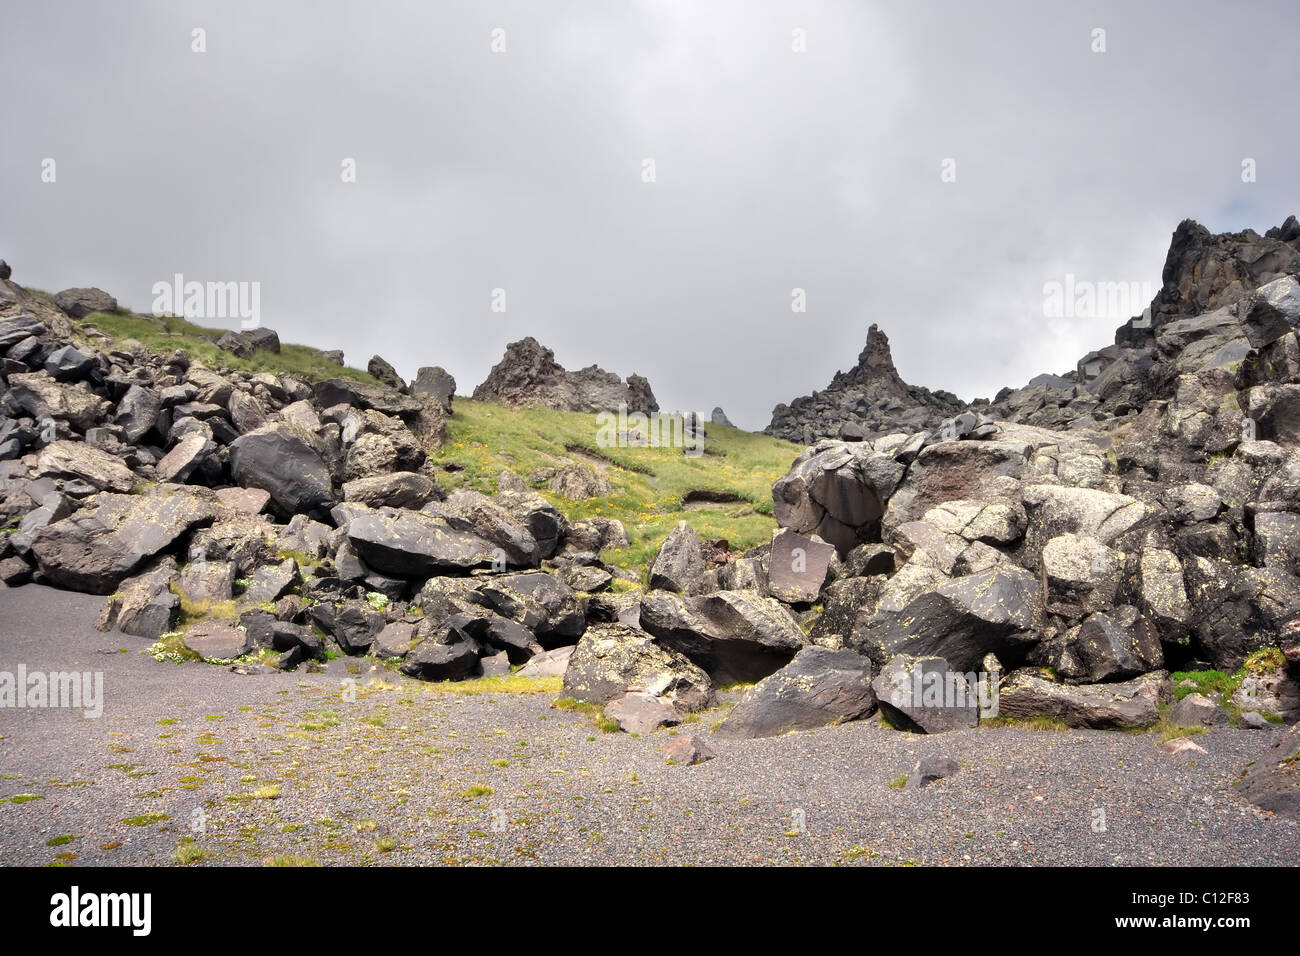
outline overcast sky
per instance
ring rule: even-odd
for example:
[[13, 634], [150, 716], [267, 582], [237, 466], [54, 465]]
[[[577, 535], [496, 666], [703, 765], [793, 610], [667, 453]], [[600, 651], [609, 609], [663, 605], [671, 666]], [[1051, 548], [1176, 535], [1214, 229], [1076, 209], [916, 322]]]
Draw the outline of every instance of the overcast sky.
[[[444, 365], [467, 395], [513, 340], [533, 334], [564, 364], [646, 374], [666, 410], [723, 407], [738, 425], [761, 430], [774, 405], [814, 390], [854, 363], [872, 321], [887, 332], [904, 379], [972, 399], [1072, 365], [1082, 353], [1110, 342], [1123, 316], [1045, 318], [1043, 286], [1050, 281], [1146, 282], [1156, 289], [1171, 231], [1188, 216], [1215, 230], [1265, 229], [1300, 211], [1298, 6], [1293, 2], [888, 2], [484, 2], [93, 2], [6, 0], [0, 27], [0, 251], [18, 282], [45, 289], [96, 285], [147, 311], [159, 279], [261, 282], [261, 319], [289, 341], [343, 349], [354, 366], [378, 351], [410, 379], [420, 365]], [[807, 312], [791, 312], [792, 289], [806, 289]], [[356, 160], [356, 182], [343, 183], [343, 160]], [[55, 159], [56, 181], [42, 182], [42, 161]], [[1244, 159], [1255, 160], [1256, 182], [1242, 182]], [[491, 311], [496, 288], [505, 289], [505, 313]], [[206, 52], [193, 52], [195, 28], [205, 30]]]

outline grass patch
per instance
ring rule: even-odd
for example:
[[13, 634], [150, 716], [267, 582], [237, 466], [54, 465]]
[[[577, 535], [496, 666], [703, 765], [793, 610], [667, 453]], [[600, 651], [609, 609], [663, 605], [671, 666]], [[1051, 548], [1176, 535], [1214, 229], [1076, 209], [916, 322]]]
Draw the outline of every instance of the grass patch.
[[485, 785], [473, 785], [459, 794], [462, 798], [471, 799], [491, 795], [493, 792], [493, 788]]
[[888, 788], [899, 789], [905, 788], [909, 777], [905, 774], [897, 777], [888, 782]]
[[599, 705], [589, 702], [566, 697], [553, 700], [551, 707], [558, 710], [577, 713], [587, 716], [593, 717], [603, 714], [603, 708]]
[[312, 382], [333, 378], [347, 378], [362, 382], [375, 383], [375, 379], [363, 370], [335, 365], [322, 360], [319, 350], [305, 346], [282, 343], [279, 354], [259, 350], [246, 360], [218, 348], [215, 343], [228, 329], [201, 326], [178, 317], [125, 314], [92, 313], [76, 324], [79, 328], [92, 326], [116, 340], [129, 338], [138, 340], [147, 350], [165, 356], [180, 347], [191, 358], [214, 370], [239, 370], [294, 375]]
[[127, 825], [139, 827], [148, 826], [165, 820], [170, 819], [170, 815], [156, 812], [147, 814], [125, 818], [121, 822]]
[[265, 861], [265, 865], [269, 867], [316, 867], [321, 866], [319, 862], [313, 858], [297, 856], [276, 856]]
[[540, 693], [554, 693], [562, 690], [563, 678], [558, 675], [546, 675], [530, 677], [522, 677], [509, 674], [459, 681], [449, 681], [435, 682], [425, 685], [432, 691], [457, 696], [475, 696], [484, 694], [505, 693], [523, 694]]
[[174, 855], [175, 862], [183, 866], [188, 866], [201, 862], [207, 858], [207, 852], [193, 844], [181, 844], [177, 849]]
[[[1249, 655], [1238, 670], [1230, 674], [1217, 670], [1174, 672], [1171, 676], [1174, 686], [1173, 694], [1176, 701], [1181, 700], [1190, 694], [1197, 693], [1207, 696], [1218, 694], [1220, 703], [1230, 714], [1237, 715], [1251, 707], [1243, 708], [1233, 703], [1231, 698], [1246, 678], [1271, 673], [1285, 666], [1287, 660], [1281, 650], [1275, 647], [1265, 647]], [[1266, 719], [1276, 722], [1276, 716], [1266, 712], [1261, 712]], [[1178, 686], [1186, 683], [1193, 686]]]
[[[571, 520], [605, 516], [623, 521], [631, 546], [601, 555], [606, 562], [640, 574], [678, 520], [688, 520], [703, 538], [726, 538], [734, 548], [747, 549], [769, 541], [773, 529], [771, 485], [786, 472], [803, 447], [776, 438], [719, 425], [707, 425], [706, 455], [688, 458], [679, 447], [598, 447], [596, 415], [537, 408], [513, 408], [459, 398], [447, 426], [445, 446], [429, 455], [434, 465], [453, 468], [438, 477], [449, 490], [462, 487], [493, 494], [499, 473], [507, 468], [527, 481], [532, 471], [560, 466], [563, 461], [600, 459], [603, 472], [613, 486], [613, 494], [578, 502], [557, 495], [542, 484], [537, 490]], [[682, 499], [692, 492], [731, 497], [734, 501], [704, 502], [687, 508]]]
[[1068, 724], [1062, 719], [1049, 716], [1039, 716], [1027, 718], [1017, 718], [1002, 716], [988, 718], [980, 718], [979, 727], [1011, 727], [1022, 729], [1040, 731], [1063, 731], [1069, 729]]

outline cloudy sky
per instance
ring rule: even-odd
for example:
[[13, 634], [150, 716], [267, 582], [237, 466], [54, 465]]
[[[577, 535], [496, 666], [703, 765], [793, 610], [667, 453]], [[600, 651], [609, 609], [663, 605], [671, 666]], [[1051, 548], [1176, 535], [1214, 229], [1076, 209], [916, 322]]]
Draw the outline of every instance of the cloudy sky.
[[[836, 370], [852, 367], [872, 321], [888, 332], [904, 379], [972, 399], [1072, 365], [1083, 352], [1109, 342], [1125, 315], [1045, 317], [1043, 285], [1055, 281], [1158, 283], [1170, 232], [1188, 216], [1216, 230], [1265, 229], [1300, 211], [1300, 129], [1292, 102], [1300, 79], [1300, 8], [1293, 3], [798, 2], [489, 0], [331, 2], [6, 2], [0, 33], [0, 250], [20, 283], [50, 290], [92, 284], [145, 311], [159, 279], [260, 282], [262, 320], [289, 341], [344, 349], [351, 365], [380, 352], [409, 379], [420, 365], [444, 365], [467, 395], [512, 341], [530, 334], [553, 348], [560, 363], [647, 375], [666, 410], [723, 407], [740, 426], [762, 429], [774, 405], [825, 385]], [[792, 312], [792, 289], [805, 289], [806, 313]], [[493, 312], [493, 289], [505, 289], [506, 312]], [[355, 161], [355, 182], [343, 182], [344, 161]]]

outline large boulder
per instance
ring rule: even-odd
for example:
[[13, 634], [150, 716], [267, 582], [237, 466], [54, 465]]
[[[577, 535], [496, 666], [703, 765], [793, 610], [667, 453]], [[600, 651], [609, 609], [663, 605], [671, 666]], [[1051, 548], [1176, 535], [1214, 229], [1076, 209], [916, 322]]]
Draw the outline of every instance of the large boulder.
[[47, 445], [41, 452], [37, 462], [37, 475], [81, 479], [101, 491], [128, 492], [138, 483], [137, 478], [121, 459], [84, 442], [60, 440]]
[[123, 429], [123, 436], [126, 441], [133, 444], [138, 442], [156, 428], [162, 407], [161, 398], [155, 390], [133, 383], [118, 402], [114, 422]]
[[836, 552], [833, 546], [785, 528], [774, 535], [767, 567], [768, 591], [772, 597], [789, 604], [812, 603], [818, 599]]
[[367, 365], [367, 372], [382, 384], [401, 392], [406, 392], [406, 385], [404, 381], [388, 361], [376, 354], [372, 356]]
[[899, 655], [887, 660], [872, 685], [882, 711], [896, 724], [908, 730], [930, 734], [975, 727], [978, 723], [982, 707], [987, 710], [997, 703], [986, 680], [974, 673], [966, 674], [954, 668], [942, 657]]
[[1138, 527], [1152, 515], [1151, 508], [1134, 498], [1097, 489], [1041, 484], [1027, 485], [1023, 491], [1023, 500], [1029, 519], [1025, 540], [1024, 558], [1027, 566], [1037, 568], [1041, 552], [1053, 538], [1065, 535], [1076, 535], [1095, 540], [1099, 545], [1112, 546], [1122, 536]]
[[62, 419], [81, 431], [85, 431], [104, 419], [108, 407], [105, 401], [79, 385], [59, 382], [44, 371], [30, 373], [17, 373], [9, 376], [9, 397], [17, 407], [39, 421], [49, 418]]
[[921, 450], [891, 499], [882, 524], [886, 540], [890, 540], [894, 530], [905, 523], [923, 518], [928, 512], [949, 502], [984, 498], [1007, 483], [999, 479], [1009, 479], [1012, 486], [1027, 473], [1032, 447], [1025, 441], [949, 440], [927, 445]]
[[679, 521], [674, 529], [665, 539], [650, 569], [649, 585], [653, 589], [660, 589], [681, 593], [688, 593], [705, 571], [702, 544], [695, 530], [686, 521]]
[[82, 318], [94, 312], [115, 312], [118, 308], [118, 303], [114, 297], [97, 288], [70, 288], [57, 293], [54, 298], [56, 306], [74, 319]]
[[497, 550], [491, 543], [474, 534], [452, 528], [444, 519], [418, 512], [387, 507], [364, 512], [352, 518], [346, 525], [347, 539], [356, 554], [372, 568], [382, 573], [407, 578], [417, 578], [440, 574], [463, 572], [493, 565]]
[[1159, 702], [1167, 693], [1168, 674], [1157, 671], [1123, 683], [1067, 685], [1055, 682], [1031, 670], [1020, 670], [1003, 679], [999, 689], [999, 716], [1018, 718], [1050, 717], [1062, 720], [1069, 726], [1099, 729], [1126, 729], [1146, 727], [1159, 718]]
[[1276, 735], [1258, 758], [1244, 768], [1237, 789], [1241, 797], [1262, 809], [1291, 820], [1300, 820], [1300, 725], [1296, 725]]
[[1088, 682], [1123, 680], [1165, 667], [1163, 653], [1157, 630], [1132, 607], [1124, 606], [1107, 613], [1094, 613], [1084, 621], [1075, 634], [1071, 649]]
[[447, 410], [451, 411], [456, 385], [454, 378], [440, 366], [418, 368], [415, 380], [409, 386], [409, 393], [427, 395], [435, 399]]
[[195, 430], [181, 437], [154, 468], [159, 481], [185, 483], [218, 448], [206, 430]]
[[580, 637], [586, 626], [583, 603], [570, 587], [553, 575], [539, 571], [495, 576], [476, 591], [484, 604], [506, 619], [521, 625], [535, 634], [545, 648], [572, 643]]
[[983, 572], [952, 579], [922, 591], [899, 612], [881, 611], [863, 628], [849, 637], [850, 644], [879, 663], [898, 654], [942, 657], [957, 671], [975, 671], [988, 653], [993, 653], [1009, 664], [1022, 658], [1037, 640], [1035, 632], [1042, 611], [1039, 584], [1030, 573], [1011, 565], [1000, 565]]
[[274, 422], [239, 437], [229, 445], [231, 476], [242, 486], [263, 489], [269, 493], [273, 502], [290, 515], [313, 512], [329, 507], [334, 499], [330, 471], [322, 459], [317, 438], [305, 428], [289, 422]]
[[641, 626], [665, 646], [683, 654], [701, 667], [718, 683], [748, 682], [760, 680], [783, 667], [808, 640], [788, 609], [777, 601], [750, 591], [721, 591], [705, 596], [685, 597], [666, 591], [651, 591], [643, 596], [640, 613]]
[[1109, 608], [1114, 604], [1123, 568], [1118, 552], [1085, 535], [1065, 534], [1053, 538], [1044, 546], [1040, 558], [1040, 573], [1043, 584], [1045, 608], [1049, 613], [1072, 619]]
[[342, 487], [344, 501], [356, 501], [374, 508], [385, 507], [418, 509], [439, 495], [438, 485], [430, 478], [417, 472], [398, 472], [359, 478], [346, 482]]
[[1300, 581], [1283, 569], [1244, 567], [1228, 561], [1194, 557], [1184, 565], [1189, 600], [1193, 611], [1191, 626], [1200, 655], [1219, 669], [1230, 672], [1236, 670], [1251, 653], [1267, 646], [1276, 646], [1291, 622], [1300, 618]]
[[177, 576], [175, 559], [168, 557], [149, 570], [123, 582], [116, 597], [109, 600], [116, 602], [115, 626], [123, 633], [156, 641], [175, 625], [180, 609], [180, 597], [170, 589]]
[[205, 659], [216, 660], [232, 660], [249, 652], [252, 648], [252, 641], [246, 631], [224, 621], [210, 620], [197, 622], [184, 633], [183, 642], [187, 648]]
[[779, 525], [805, 535], [815, 535], [834, 546], [842, 557], [860, 543], [879, 540], [880, 519], [884, 515], [886, 503], [904, 475], [905, 466], [888, 456], [874, 452], [867, 443], [824, 440], [807, 449], [794, 461], [789, 472], [773, 485], [774, 515]]
[[167, 549], [195, 526], [213, 520], [213, 506], [204, 498], [178, 490], [168, 489], [145, 495], [101, 494], [92, 499], [89, 505], [69, 517], [40, 529], [33, 537], [31, 549], [46, 583], [72, 590], [98, 594], [111, 593], [122, 580], [137, 570], [149, 559]]
[[426, 506], [425, 511], [446, 518], [451, 527], [474, 534], [500, 548], [507, 563], [514, 566], [537, 566], [541, 556], [539, 545], [525, 523], [517, 518], [511, 511], [487, 496], [469, 489], [459, 489], [451, 494], [443, 504]]
[[682, 713], [699, 710], [709, 706], [713, 698], [713, 686], [707, 674], [684, 656], [660, 645], [648, 633], [620, 624], [598, 624], [589, 628], [572, 653], [564, 677], [564, 695], [597, 704], [604, 704], [633, 691], [661, 699]]
[[1295, 276], [1289, 275], [1270, 282], [1254, 291], [1241, 302], [1238, 309], [1242, 329], [1249, 341], [1252, 348], [1260, 349], [1271, 344], [1300, 326], [1300, 285]]
[[849, 650], [832, 650], [821, 647], [805, 647], [782, 669], [760, 681], [732, 710], [717, 731], [720, 736], [749, 738], [766, 737], [859, 719], [874, 710], [876, 699], [871, 685], [872, 669], [867, 659]]

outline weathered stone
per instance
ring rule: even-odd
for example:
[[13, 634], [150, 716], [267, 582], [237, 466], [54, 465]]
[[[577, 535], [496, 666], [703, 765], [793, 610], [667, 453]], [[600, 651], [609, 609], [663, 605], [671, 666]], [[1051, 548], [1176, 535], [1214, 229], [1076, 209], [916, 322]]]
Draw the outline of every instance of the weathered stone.
[[80, 386], [58, 382], [46, 372], [42, 372], [13, 374], [9, 376], [9, 396], [16, 406], [40, 422], [46, 419], [62, 419], [81, 431], [91, 428], [106, 416], [107, 402]]
[[898, 654], [943, 657], [958, 671], [974, 670], [989, 652], [1009, 661], [1020, 660], [1037, 639], [1033, 632], [1041, 613], [1039, 584], [1028, 572], [1008, 564], [975, 574], [949, 580], [922, 591], [899, 612], [881, 610], [864, 628], [849, 637], [850, 644], [879, 663]]
[[939, 780], [956, 774], [960, 768], [958, 763], [954, 758], [944, 755], [937, 755], [923, 758], [918, 762], [907, 779], [906, 789], [919, 789]]
[[867, 444], [823, 441], [802, 452], [792, 465], [790, 471], [773, 485], [774, 515], [779, 525], [805, 535], [814, 534], [835, 547], [840, 555], [845, 555], [859, 544], [878, 539], [880, 523], [887, 502], [905, 473], [904, 466], [889, 456], [877, 454]]
[[572, 653], [564, 678], [564, 692], [566, 696], [602, 705], [632, 690], [659, 698], [684, 713], [702, 709], [712, 702], [713, 686], [707, 674], [682, 655], [661, 646], [647, 633], [620, 624], [602, 624], [589, 627]]
[[288, 558], [278, 564], [261, 566], [254, 573], [242, 597], [246, 601], [254, 603], [274, 602], [286, 594], [298, 581], [298, 565], [292, 558]]
[[41, 529], [33, 538], [31, 549], [47, 582], [59, 587], [99, 594], [111, 593], [123, 579], [135, 571], [147, 560], [170, 546], [194, 526], [212, 519], [214, 515], [211, 505], [202, 498], [179, 491], [145, 495], [100, 494], [86, 507], [67, 518]]
[[345, 501], [356, 501], [376, 508], [386, 506], [390, 507], [418, 509], [436, 497], [437, 484], [431, 479], [416, 472], [399, 472], [359, 478], [345, 483], [342, 488]]
[[716, 752], [700, 735], [688, 734], [674, 738], [661, 748], [666, 760], [675, 764], [688, 766], [698, 764], [713, 759], [717, 756]]
[[726, 718], [716, 732], [721, 736], [749, 738], [775, 736], [791, 731], [808, 729], [860, 719], [875, 709], [876, 697], [871, 685], [872, 669], [867, 659], [850, 650], [831, 650], [821, 647], [805, 647], [784, 668], [765, 678], [747, 693]]
[[1111, 607], [1115, 602], [1123, 568], [1119, 554], [1093, 538], [1081, 535], [1067, 534], [1050, 539], [1044, 547], [1040, 559], [1040, 572], [1043, 583], [1045, 609], [1050, 613], [1073, 619]]
[[628, 733], [647, 734], [665, 726], [673, 726], [681, 722], [681, 716], [678, 712], [658, 698], [640, 692], [629, 692], [609, 702], [604, 709], [604, 715], [617, 723], [620, 729]]
[[1240, 304], [1241, 327], [1253, 348], [1258, 349], [1265, 347], [1300, 326], [1300, 284], [1294, 276], [1285, 276], [1267, 284], [1256, 290]]
[[810, 603], [818, 600], [835, 552], [834, 546], [783, 528], [773, 536], [771, 552], [767, 567], [768, 589], [771, 596], [786, 603]]
[[189, 628], [184, 634], [183, 641], [186, 647], [203, 658], [214, 660], [232, 660], [243, 655], [252, 649], [252, 644], [246, 633], [228, 623], [220, 621], [200, 621]]
[[483, 603], [503, 617], [532, 631], [545, 644], [570, 643], [578, 638], [586, 627], [583, 605], [573, 590], [552, 575], [538, 571], [495, 576], [477, 591]]
[[97, 288], [72, 288], [63, 290], [55, 295], [54, 300], [57, 307], [74, 319], [82, 318], [94, 312], [115, 312], [119, 304], [111, 295]]
[[1177, 726], [1215, 726], [1227, 723], [1228, 714], [1217, 702], [1199, 693], [1191, 693], [1176, 702], [1170, 710], [1168, 720]]
[[1243, 769], [1244, 779], [1239, 782], [1235, 789], [1242, 798], [1265, 810], [1291, 820], [1300, 820], [1300, 725], [1295, 725], [1276, 735], [1258, 758]]
[[230, 467], [232, 476], [241, 486], [265, 489], [277, 505], [291, 515], [326, 508], [333, 502], [333, 494], [330, 473], [317, 450], [315, 437], [305, 429], [289, 423], [270, 423], [241, 436], [230, 444]]
[[194, 431], [182, 437], [157, 464], [155, 471], [160, 481], [185, 482], [216, 449], [216, 444], [202, 432]]
[[231, 599], [237, 571], [236, 566], [230, 562], [215, 560], [199, 560], [188, 563], [181, 571], [178, 588], [182, 595], [195, 604], [210, 604], [224, 602]]
[[565, 646], [546, 651], [533, 656], [515, 673], [517, 677], [563, 676], [567, 670], [569, 662], [574, 650], [574, 646]]
[[999, 715], [1016, 718], [1050, 717], [1063, 720], [1071, 727], [1087, 727], [1095, 729], [1118, 729], [1143, 727], [1155, 722], [1159, 716], [1158, 706], [1167, 677], [1163, 672], [1155, 672], [1124, 683], [1066, 685], [1053, 682], [1029, 670], [1013, 672], [1002, 681], [999, 692]]
[[454, 378], [442, 368], [437, 366], [419, 368], [415, 377], [408, 390], [414, 394], [425, 394], [435, 399], [448, 411], [452, 410], [453, 399], [456, 386]]
[[[900, 655], [888, 660], [872, 683], [879, 705], [892, 721], [910, 730], [929, 734], [974, 727], [978, 724], [981, 705], [990, 706], [989, 689], [980, 686], [978, 679], [972, 685], [971, 677], [951, 667], [947, 661], [940, 657]], [[981, 702], [981, 693], [987, 698]]]
[[686, 521], [679, 521], [676, 527], [665, 539], [650, 569], [650, 587], [681, 593], [688, 593], [705, 571], [701, 541], [692, 527]]
[[664, 645], [683, 654], [702, 668], [718, 683], [757, 681], [782, 668], [807, 641], [805, 636], [788, 609], [778, 602], [751, 592], [720, 591], [709, 595], [685, 598], [667, 591], [655, 591], [644, 594], [640, 614], [641, 626]]

